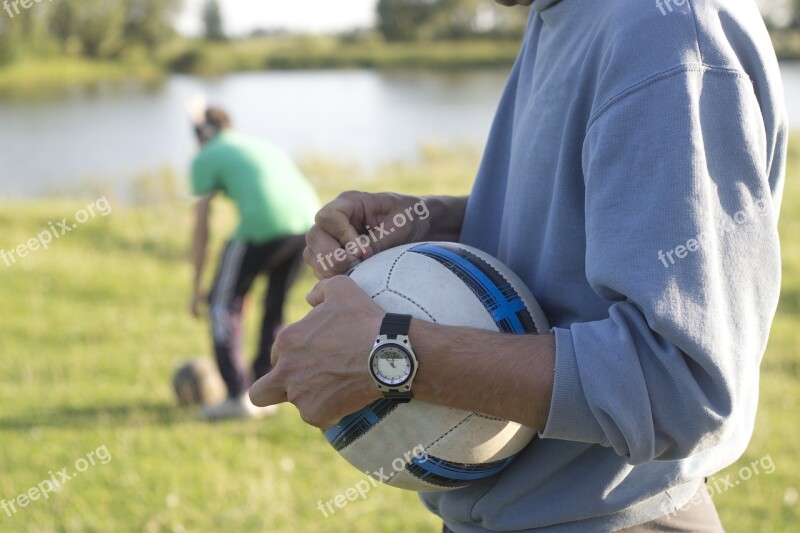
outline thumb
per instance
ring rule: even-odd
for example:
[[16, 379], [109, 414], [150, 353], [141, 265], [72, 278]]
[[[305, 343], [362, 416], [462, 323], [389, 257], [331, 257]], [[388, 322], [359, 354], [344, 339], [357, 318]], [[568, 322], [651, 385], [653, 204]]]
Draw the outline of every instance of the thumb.
[[343, 275], [338, 275], [333, 277], [321, 280], [315, 286], [306, 296], [307, 301], [312, 307], [316, 307], [337, 294], [341, 297], [347, 297], [348, 291], [357, 286], [353, 280], [349, 276]]
[[277, 378], [277, 372], [273, 371], [261, 378], [253, 384], [249, 391], [249, 397], [251, 402], [258, 407], [264, 407], [288, 401], [285, 385], [281, 380]]
[[[317, 214], [316, 221], [317, 226], [336, 240], [342, 248], [346, 248], [348, 243], [354, 243], [351, 249], [358, 243], [359, 235], [352, 223], [351, 216], [346, 212], [336, 208], [321, 211]], [[359, 250], [356, 248], [355, 255], [360, 258]]]

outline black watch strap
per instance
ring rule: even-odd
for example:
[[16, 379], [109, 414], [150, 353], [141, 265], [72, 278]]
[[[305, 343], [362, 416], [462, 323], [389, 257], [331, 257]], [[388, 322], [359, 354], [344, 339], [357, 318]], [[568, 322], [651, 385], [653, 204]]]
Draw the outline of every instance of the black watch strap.
[[383, 319], [379, 335], [386, 335], [388, 339], [393, 339], [400, 335], [407, 336], [409, 333], [412, 316], [410, 315], [387, 313]]
[[385, 392], [383, 394], [385, 399], [393, 400], [399, 403], [406, 403], [410, 402], [413, 398], [413, 394], [409, 391], [405, 392], [395, 391]]

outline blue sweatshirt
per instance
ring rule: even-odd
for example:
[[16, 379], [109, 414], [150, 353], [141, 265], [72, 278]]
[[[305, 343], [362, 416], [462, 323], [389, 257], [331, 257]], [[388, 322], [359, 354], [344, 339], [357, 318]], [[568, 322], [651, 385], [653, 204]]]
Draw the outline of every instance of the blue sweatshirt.
[[754, 0], [535, 0], [526, 37], [500, 104], [466, 214], [461, 241], [489, 252], [510, 266], [530, 286], [553, 325], [557, 348], [554, 389], [547, 427], [500, 476], [455, 492], [422, 494], [423, 502], [454, 531], [611, 531], [657, 519], [685, 504], [705, 477], [734, 462], [744, 452], [752, 433], [757, 404], [759, 367], [779, 297], [780, 261], [777, 225], [786, 155], [787, 123], [777, 60]]

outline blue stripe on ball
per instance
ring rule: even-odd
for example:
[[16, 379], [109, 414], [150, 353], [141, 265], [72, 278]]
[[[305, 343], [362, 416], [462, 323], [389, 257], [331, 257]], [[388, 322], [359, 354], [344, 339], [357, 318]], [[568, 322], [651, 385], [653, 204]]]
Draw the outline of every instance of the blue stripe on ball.
[[340, 451], [369, 431], [375, 425], [392, 411], [401, 403], [394, 400], [381, 399], [376, 401], [359, 411], [345, 417], [335, 426], [324, 431], [323, 433], [330, 444], [338, 451]]
[[473, 482], [493, 476], [502, 471], [515, 457], [515, 455], [501, 460], [482, 464], [468, 464], [453, 462], [431, 456], [414, 457], [405, 469], [415, 477], [433, 485], [452, 488], [469, 485]]
[[417, 253], [432, 258], [450, 270], [466, 283], [478, 297], [497, 325], [500, 331], [508, 333], [523, 334], [536, 332], [535, 324], [523, 301], [507, 281], [487, 263], [477, 256], [456, 246], [423, 244], [410, 248], [410, 252]]

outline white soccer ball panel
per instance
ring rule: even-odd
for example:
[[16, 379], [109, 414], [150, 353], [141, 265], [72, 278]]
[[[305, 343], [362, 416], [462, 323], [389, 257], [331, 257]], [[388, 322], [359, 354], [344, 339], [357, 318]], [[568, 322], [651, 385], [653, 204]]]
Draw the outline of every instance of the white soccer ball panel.
[[381, 308], [388, 312], [411, 315], [413, 317], [429, 322], [433, 322], [433, 318], [420, 307], [404, 296], [388, 290], [385, 290], [377, 294], [373, 299]]
[[435, 319], [437, 324], [467, 327], [494, 331], [498, 331], [497, 325], [484, 306], [468, 287], [464, 284], [448, 269], [435, 260], [420, 254], [409, 252], [399, 257], [388, 281], [388, 287], [413, 301]]
[[403, 253], [404, 247], [397, 247], [378, 254], [361, 263], [351, 272], [350, 277], [368, 294], [372, 297], [385, 288], [392, 265], [398, 256]]
[[450, 408], [413, 400], [412, 402], [400, 404], [378, 423], [365, 435], [342, 450], [341, 455], [360, 470], [372, 473], [383, 468], [384, 474], [389, 474], [396, 470], [392, 462], [406, 458], [409, 453], [421, 446], [425, 448], [458, 425], [462, 421], [470, 417], [470, 412]]
[[512, 456], [526, 446], [534, 436], [535, 431], [517, 423], [473, 413], [469, 418], [461, 422], [458, 427], [445, 434], [428, 448], [427, 452], [433, 456], [445, 458], [450, 461], [467, 464], [477, 464], [493, 462]]

